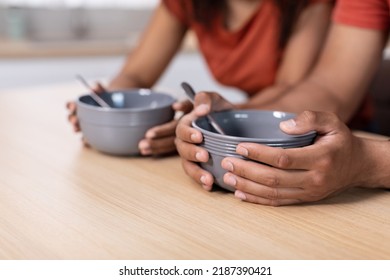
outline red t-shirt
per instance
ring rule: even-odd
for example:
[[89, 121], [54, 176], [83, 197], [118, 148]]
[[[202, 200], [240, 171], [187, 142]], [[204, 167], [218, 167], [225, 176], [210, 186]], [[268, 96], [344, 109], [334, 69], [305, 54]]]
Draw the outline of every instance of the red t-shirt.
[[[224, 85], [238, 88], [249, 95], [253, 95], [274, 83], [277, 71], [282, 54], [278, 47], [279, 33], [279, 25], [278, 20], [279, 14], [279, 9], [275, 6], [274, 1], [266, 0], [262, 2], [257, 10], [247, 22], [238, 31], [229, 31], [223, 27], [221, 15], [215, 17], [210, 27], [206, 27], [192, 19], [191, 13], [192, 9], [191, 5], [191, 1], [185, 1], [187, 9], [183, 9], [181, 1], [175, 0], [163, 0], [163, 2], [171, 13], [190, 29], [194, 31], [198, 39], [199, 47], [206, 61], [211, 72], [217, 81]], [[311, 0], [312, 3], [321, 2], [328, 2], [331, 0]]]
[[381, 30], [386, 30], [390, 28], [390, 0], [338, 0], [334, 11], [333, 18], [335, 22], [358, 27], [365, 28]]
[[[379, 30], [390, 30], [390, 0], [338, 0], [333, 13], [333, 21], [337, 23], [363, 28]], [[373, 102], [370, 95], [368, 95], [362, 105], [356, 117], [351, 121], [350, 126], [354, 128], [362, 128], [362, 124], [369, 122], [372, 118], [373, 114]]]

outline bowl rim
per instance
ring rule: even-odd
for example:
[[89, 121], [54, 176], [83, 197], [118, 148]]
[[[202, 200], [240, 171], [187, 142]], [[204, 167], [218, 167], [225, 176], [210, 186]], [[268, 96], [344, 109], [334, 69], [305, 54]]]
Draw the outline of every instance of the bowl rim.
[[[200, 131], [204, 134], [210, 137], [215, 140], [221, 140], [237, 142], [241, 143], [242, 142], [260, 142], [260, 141], [264, 144], [275, 142], [284, 143], [289, 144], [287, 143], [298, 141], [298, 139], [302, 140], [306, 138], [308, 139], [310, 138], [314, 139], [318, 133], [315, 131], [311, 131], [307, 133], [303, 134], [295, 135], [289, 135], [290, 139], [283, 140], [283, 139], [256, 138], [244, 137], [228, 135], [222, 135], [218, 133], [207, 130], [200, 127], [195, 123], [200, 119], [204, 119], [207, 117], [203, 116], [196, 119], [191, 122], [192, 127]], [[227, 113], [227, 112], [240, 114], [257, 112], [258, 113], [267, 113], [278, 114], [278, 113], [291, 115], [291, 117], [295, 117], [297, 115], [294, 113], [286, 112], [274, 110], [258, 110], [254, 109], [244, 110], [236, 110], [228, 110], [215, 112], [211, 113], [212, 115], [222, 113]]]
[[91, 95], [89, 94], [83, 94], [77, 97], [76, 102], [77, 106], [80, 106], [90, 110], [105, 112], [115, 113], [134, 112], [142, 112], [153, 111], [166, 108], [168, 107], [172, 107], [172, 104], [178, 100], [170, 94], [157, 90], [150, 89], [144, 88], [126, 88], [128, 89], [108, 91], [106, 94], [123, 93], [134, 94], [138, 93], [140, 95], [161, 95], [170, 98], [170, 101], [166, 104], [162, 105], [158, 104], [158, 106], [153, 108], [147, 108], [143, 107], [139, 108], [111, 108], [113, 107], [108, 108], [87, 104], [81, 101], [81, 98]]

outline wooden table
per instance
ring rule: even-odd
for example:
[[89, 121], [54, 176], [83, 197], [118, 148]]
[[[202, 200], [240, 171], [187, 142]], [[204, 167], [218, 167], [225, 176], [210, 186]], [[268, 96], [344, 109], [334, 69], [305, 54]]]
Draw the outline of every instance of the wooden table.
[[2, 91], [0, 95], [0, 259], [390, 259], [390, 192], [382, 190], [353, 189], [334, 198], [313, 204], [275, 208], [242, 202], [234, 198], [233, 194], [221, 191], [206, 192], [183, 173], [178, 156], [165, 158], [117, 157], [105, 155], [81, 145], [80, 136], [73, 133], [66, 117], [65, 102], [78, 96], [83, 90], [76, 82], [71, 84], [48, 86], [37, 88]]

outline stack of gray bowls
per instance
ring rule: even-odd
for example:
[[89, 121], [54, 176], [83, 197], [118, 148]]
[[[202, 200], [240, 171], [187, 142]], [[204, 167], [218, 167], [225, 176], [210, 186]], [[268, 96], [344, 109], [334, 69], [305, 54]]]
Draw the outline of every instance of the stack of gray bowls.
[[296, 114], [276, 111], [248, 110], [230, 110], [232, 111], [215, 112], [211, 114], [214, 119], [226, 134], [224, 135], [217, 133], [212, 127], [206, 117], [202, 117], [192, 122], [192, 126], [202, 132], [203, 136], [203, 142], [199, 145], [206, 149], [209, 153], [209, 161], [206, 163], [201, 163], [201, 167], [213, 174], [215, 183], [221, 187], [231, 191], [236, 190], [223, 182], [223, 175], [227, 172], [221, 166], [221, 161], [226, 157], [234, 157], [247, 159], [236, 153], [236, 147], [238, 143], [247, 142], [261, 144], [273, 147], [284, 148], [296, 148], [306, 146], [312, 144], [316, 136], [316, 132], [312, 131], [303, 135], [289, 135], [281, 131], [279, 127], [280, 122], [294, 118]]
[[174, 115], [172, 105], [176, 100], [169, 95], [147, 89], [135, 89], [129, 90], [104, 93], [100, 96], [110, 105], [110, 108], [104, 108], [99, 106], [90, 95], [84, 95], [78, 98], [77, 103], [77, 113], [82, 133], [89, 144], [97, 150], [108, 154], [124, 156], [139, 154], [138, 144], [141, 139], [143, 139], [147, 130], [155, 126], [168, 122], [173, 119]]

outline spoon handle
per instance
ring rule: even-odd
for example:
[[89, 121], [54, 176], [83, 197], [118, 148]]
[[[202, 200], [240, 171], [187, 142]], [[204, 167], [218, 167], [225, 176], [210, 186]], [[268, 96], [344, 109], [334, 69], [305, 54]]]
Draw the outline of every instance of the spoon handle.
[[94, 100], [96, 102], [102, 107], [106, 108], [110, 108], [110, 107], [99, 95], [94, 92], [91, 92], [91, 96]]
[[194, 104], [194, 101], [196, 93], [195, 92], [193, 88], [188, 83], [184, 82], [182, 82], [181, 85], [185, 92], [185, 93], [191, 102]]
[[207, 115], [207, 117], [211, 125], [218, 133], [222, 135], [226, 135], [226, 134], [223, 130], [218, 124], [214, 118], [210, 115]]
[[[196, 93], [190, 84], [186, 83], [187, 82], [182, 82], [181, 85], [190, 101], [194, 104], [194, 101]], [[210, 124], [218, 133], [222, 135], [226, 135], [226, 134], [223, 130], [218, 124], [214, 118], [209, 114], [206, 116]]]
[[86, 81], [81, 75], [76, 75], [76, 78], [86, 87], [91, 91], [91, 96], [94, 100], [96, 102], [102, 107], [106, 108], [110, 108], [110, 107], [107, 102], [102, 99], [98, 94]]

